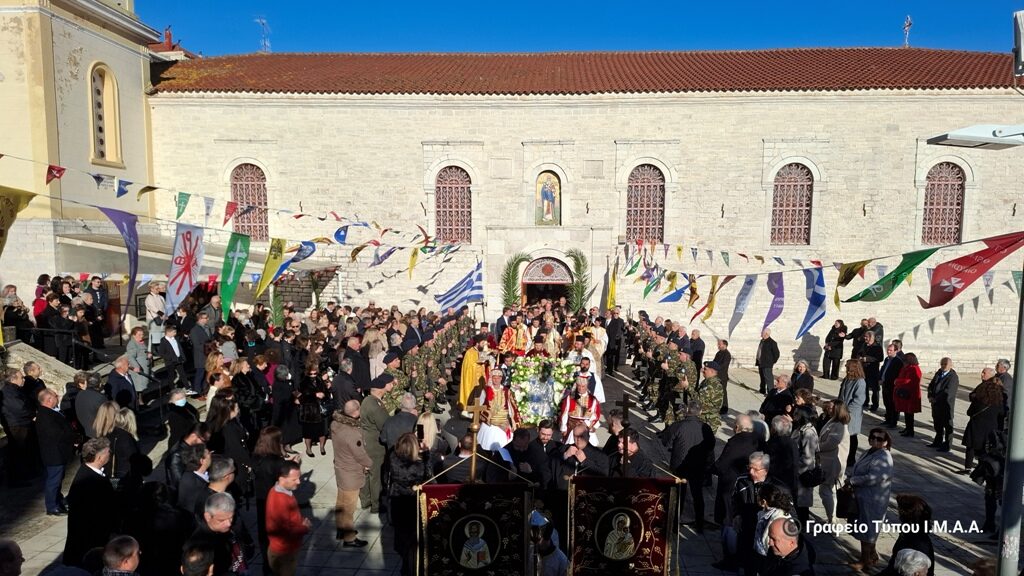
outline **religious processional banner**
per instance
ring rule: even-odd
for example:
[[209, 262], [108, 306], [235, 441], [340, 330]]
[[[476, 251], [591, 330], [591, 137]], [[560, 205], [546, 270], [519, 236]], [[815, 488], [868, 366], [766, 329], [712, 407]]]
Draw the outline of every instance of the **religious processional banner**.
[[570, 576], [625, 574], [640, 576], [666, 576], [672, 573], [672, 547], [676, 532], [675, 526], [677, 487], [675, 479], [655, 478], [609, 478], [578, 476], [571, 478], [569, 492], [570, 524], [569, 530]]
[[226, 251], [222, 268], [220, 292], [222, 304], [223, 321], [227, 323], [236, 291], [248, 260], [251, 240], [247, 234], [232, 233]]
[[422, 576], [469, 576], [483, 574], [490, 576], [521, 576], [528, 571], [528, 519], [532, 504], [530, 488], [525, 484], [428, 484], [422, 486], [419, 495], [419, 507], [418, 557]]
[[170, 269], [168, 276], [165, 310], [168, 317], [174, 313], [177, 307], [188, 295], [196, 285], [205, 255], [204, 234], [205, 229], [180, 223], [176, 227], [176, 234]]

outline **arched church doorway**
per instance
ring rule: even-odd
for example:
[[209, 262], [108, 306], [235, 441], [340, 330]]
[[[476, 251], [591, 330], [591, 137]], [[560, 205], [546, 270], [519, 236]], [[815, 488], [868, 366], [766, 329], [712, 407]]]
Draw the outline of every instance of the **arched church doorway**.
[[522, 275], [521, 290], [525, 304], [533, 304], [542, 299], [549, 299], [555, 301], [564, 296], [568, 298], [569, 286], [572, 281], [572, 275], [567, 265], [558, 259], [550, 257], [542, 257], [531, 261], [526, 267]]

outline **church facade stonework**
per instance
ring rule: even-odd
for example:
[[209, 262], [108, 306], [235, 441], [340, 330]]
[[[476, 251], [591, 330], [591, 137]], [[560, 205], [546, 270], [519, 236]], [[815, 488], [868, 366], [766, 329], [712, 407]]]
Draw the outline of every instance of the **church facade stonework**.
[[[923, 352], [925, 365], [935, 364], [955, 340], [967, 363], [989, 363], [1011, 351], [1017, 295], [1003, 285], [1021, 262], [1018, 255], [997, 267], [991, 302], [984, 295], [975, 312], [972, 297], [986, 294], [981, 282], [953, 305], [951, 318], [920, 309], [913, 297], [927, 290], [926, 268], [981, 246], [942, 250], [917, 271], [912, 283], [881, 303], [831, 306], [836, 271], [830, 263], [897, 254], [923, 247], [928, 173], [946, 162], [962, 169], [961, 238], [975, 239], [1024, 228], [1017, 206], [1020, 187], [1015, 170], [1020, 151], [996, 153], [925, 145], [926, 138], [965, 125], [1017, 117], [1020, 96], [1002, 88], [717, 92], [554, 95], [236, 93], [168, 90], [150, 98], [154, 133], [176, 135], [153, 141], [156, 181], [180, 180], [196, 193], [228, 198], [224, 177], [241, 158], [257, 158], [266, 168], [270, 206], [292, 206], [301, 198], [303, 212], [354, 214], [400, 230], [414, 231], [417, 224], [437, 235], [437, 175], [453, 165], [468, 174], [471, 203], [470, 241], [447, 260], [421, 258], [411, 280], [403, 273], [408, 257], [399, 257], [372, 269], [362, 260], [343, 266], [336, 289], [343, 299], [388, 301], [411, 307], [433, 305], [432, 295], [444, 291], [480, 258], [485, 262], [486, 318], [500, 314], [500, 274], [508, 256], [516, 252], [565, 261], [565, 250], [577, 247], [588, 256], [595, 288], [592, 304], [601, 304], [602, 281], [618, 260], [621, 275], [632, 225], [631, 175], [643, 170], [660, 178], [662, 230], [644, 221], [642, 234], [657, 235], [650, 259], [671, 270], [697, 274], [701, 307], [708, 297], [709, 277], [786, 270], [786, 310], [772, 328], [792, 352], [782, 356], [820, 362], [820, 342], [835, 318], [855, 326], [862, 317], [875, 316], [886, 326], [886, 339], [902, 335], [909, 348]], [[644, 300], [635, 276], [618, 279], [617, 301], [635, 314], [642, 309], [724, 337], [740, 281], [720, 291], [715, 315], [702, 326], [685, 303], [660, 304], [661, 290]], [[807, 307], [803, 276], [792, 259], [825, 262], [831, 311], [800, 343], [791, 341]], [[749, 362], [770, 298], [760, 278], [743, 321], [731, 338], [739, 363]], [[329, 234], [335, 223], [270, 217], [271, 235], [299, 239]], [[541, 174], [557, 176], [560, 224], [538, 224]], [[856, 292], [878, 277], [873, 264], [844, 294]], [[174, 215], [172, 201], [157, 203], [160, 215]], [[804, 195], [799, 207], [779, 197], [789, 193]], [[350, 247], [330, 249], [346, 262]], [[878, 261], [893, 268], [899, 259]]]

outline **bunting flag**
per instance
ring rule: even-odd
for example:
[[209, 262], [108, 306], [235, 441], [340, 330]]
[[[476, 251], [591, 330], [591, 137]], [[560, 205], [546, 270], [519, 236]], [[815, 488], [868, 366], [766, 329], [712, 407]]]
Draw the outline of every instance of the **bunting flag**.
[[709, 249], [706, 251], [710, 263], [713, 263], [713, 251]]
[[664, 244], [664, 258], [667, 259], [668, 257], [669, 248], [669, 244]]
[[720, 286], [718, 283], [719, 275], [712, 275], [711, 286], [708, 301], [691, 319], [691, 324], [703, 311], [702, 323], [710, 318], [714, 311], [717, 298], [717, 293], [730, 281], [736, 277], [732, 275], [727, 276]]
[[943, 316], [948, 327], [951, 323], [951, 312], [950, 310], [946, 310], [943, 314]]
[[935, 269], [930, 267], [926, 269], [926, 271], [929, 283], [931, 283], [933, 275]]
[[666, 294], [673, 292], [677, 289], [678, 275], [676, 271], [672, 271], [665, 275], [665, 279], [669, 282], [669, 284], [665, 291]]
[[128, 186], [134, 183], [133, 182], [117, 178], [115, 179], [116, 197], [120, 198], [124, 196], [128, 193]]
[[1024, 281], [1024, 271], [1016, 270], [1012, 272], [1013, 281], [1016, 288], [1016, 292], [1018, 296], [1022, 296], [1022, 281]]
[[285, 258], [284, 252], [285, 248], [286, 240], [281, 238], [272, 238], [270, 244], [268, 253], [260, 279], [256, 290], [255, 297], [257, 300], [275, 278], [273, 275], [280, 267]]
[[994, 277], [994, 272], [990, 271], [985, 272], [982, 276], [983, 282], [984, 287], [986, 291], [990, 291], [992, 286]]
[[930, 333], [934, 333], [934, 329], [936, 320], [937, 319], [933, 317], [928, 320], [929, 331]]
[[864, 269], [871, 260], [863, 260], [858, 262], [844, 263], [839, 266], [839, 272], [833, 300], [838, 310], [840, 307], [839, 287], [846, 287], [858, 274], [863, 278]]
[[626, 276], [629, 276], [635, 273], [639, 267], [641, 263], [641, 259], [638, 257], [637, 259], [626, 273]]
[[926, 309], [942, 305], [952, 300], [992, 267], [1024, 245], [1024, 233], [1013, 233], [983, 240], [987, 248], [938, 265], [933, 274], [929, 301], [919, 298], [922, 307]]
[[231, 307], [238, 285], [243, 274], [248, 260], [251, 240], [247, 234], [232, 233], [227, 245], [221, 275], [221, 283], [219, 294], [222, 300], [222, 307], [223, 321], [227, 322], [230, 315]]
[[234, 215], [236, 220], [241, 218], [256, 210], [258, 207], [251, 205], [247, 205], [242, 207], [241, 211]]
[[334, 238], [337, 243], [342, 245], [346, 244], [348, 229], [350, 227], [346, 226], [342, 226], [337, 229], [334, 234]]
[[205, 216], [205, 226], [208, 227], [209, 225], [209, 219], [212, 213], [213, 208], [215, 200], [212, 198], [207, 197], [204, 198]]
[[688, 307], [693, 307], [694, 304], [699, 298], [697, 282], [697, 278], [695, 274], [690, 274], [688, 278], [689, 290], [689, 298]]
[[876, 272], [878, 276], [880, 279], [884, 277], [887, 274], [888, 270], [888, 266], [884, 265], [877, 265], [876, 268]]
[[965, 306], [963, 303], [962, 303], [957, 306], [958, 315], [961, 320], [963, 319]]
[[810, 328], [824, 317], [826, 313], [826, 293], [824, 275], [822, 267], [804, 270], [808, 303], [808, 308], [802, 323], [796, 335], [795, 339], [799, 339], [808, 332]]
[[691, 248], [691, 253], [693, 258], [695, 262], [697, 261], [698, 253], [698, 248], [694, 247]]
[[397, 247], [391, 247], [387, 249], [382, 253], [379, 252], [379, 245], [375, 250], [374, 257], [369, 267], [375, 267], [381, 264], [393, 255], [399, 248]]
[[94, 180], [98, 189], [101, 187], [108, 177], [108, 176], [102, 174], [96, 173], [88, 173]]
[[871, 301], [880, 301], [889, 297], [892, 293], [906, 278], [914, 269], [936, 252], [937, 247], [905, 254], [898, 266], [873, 284], [844, 302]]
[[730, 265], [730, 260], [729, 253], [725, 251], [722, 251], [721, 254], [722, 259], [727, 267]]
[[784, 308], [784, 286], [783, 273], [779, 272], [773, 272], [768, 275], [766, 283], [769, 292], [773, 297], [762, 328], [762, 332], [770, 326], [781, 314]]
[[737, 297], [733, 313], [729, 323], [729, 337], [741, 320], [749, 304], [752, 291], [756, 283], [757, 275], [747, 275], [744, 280], [743, 285]]
[[759, 263], [763, 265], [765, 263], [765, 259], [764, 256], [756, 255], [754, 257]]
[[358, 246], [351, 251], [350, 256], [350, 263], [356, 261], [360, 253], [367, 247], [372, 244], [368, 243], [365, 243]]
[[50, 183], [55, 179], [60, 179], [65, 174], [66, 168], [55, 165], [49, 165], [46, 172], [46, 184]]
[[659, 285], [666, 272], [664, 269], [658, 275], [651, 279], [651, 280], [645, 288], [643, 294], [643, 298], [646, 299], [651, 291], [654, 290], [657, 285]]
[[234, 215], [236, 211], [238, 206], [237, 202], [230, 201], [225, 204], [225, 211], [222, 226], [226, 226], [231, 219]]
[[[107, 216], [119, 231], [125, 244], [128, 260], [128, 275], [127, 279], [128, 285], [126, 302], [132, 302], [138, 268], [139, 250], [139, 242], [137, 228], [138, 217], [130, 213], [110, 208], [104, 208], [100, 207], [99, 210]], [[121, 305], [120, 324], [124, 322], [129, 306]]]
[[137, 193], [136, 201], [140, 201], [144, 195], [154, 191], [158, 189], [158, 187], [152, 186], [143, 186]]
[[973, 307], [975, 312], [978, 312], [980, 299], [980, 296], [975, 296], [972, 300]]
[[803, 266], [802, 260], [793, 258], [795, 259], [793, 259], [795, 265], [802, 268]]
[[165, 304], [165, 311], [169, 317], [185, 299], [196, 285], [205, 255], [204, 232], [202, 228], [185, 224], [177, 223], [176, 234], [167, 285]]
[[613, 271], [609, 278], [609, 282], [608, 293], [606, 303], [606, 309], [613, 309], [616, 304], [616, 284], [618, 272], [618, 256], [617, 256], [614, 264]]
[[409, 279], [410, 280], [412, 279], [414, 270], [417, 263], [420, 250], [414, 249], [410, 253], [410, 258], [408, 267]]
[[302, 241], [299, 245], [288, 249], [285, 253], [294, 253], [293, 257], [285, 259], [274, 274], [270, 280], [271, 284], [279, 278], [286, 272], [291, 265], [304, 261], [314, 254], [316, 250], [316, 244], [312, 241]]
[[176, 219], [180, 220], [186, 209], [190, 199], [190, 194], [183, 192], [178, 192], [176, 199], [176, 208], [177, 210]]
[[0, 186], [0, 254], [2, 254], [11, 230], [17, 218], [18, 213], [28, 206], [35, 194]]
[[682, 259], [683, 250], [683, 246], [679, 244], [676, 248], [677, 261], [681, 261]]
[[784, 265], [785, 264], [784, 260], [780, 257], [773, 257], [773, 259], [776, 263], [780, 265]]
[[679, 288], [665, 296], [658, 303], [673, 303], [681, 301], [683, 294], [689, 290], [690, 284], [688, 280], [687, 280], [685, 285]]

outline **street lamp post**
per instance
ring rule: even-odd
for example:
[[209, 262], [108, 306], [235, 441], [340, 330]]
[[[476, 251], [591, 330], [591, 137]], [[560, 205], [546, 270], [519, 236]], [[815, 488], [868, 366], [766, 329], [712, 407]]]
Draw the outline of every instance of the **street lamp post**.
[[[1007, 441], [1007, 451], [1004, 468], [1004, 480], [1001, 521], [1002, 535], [999, 548], [999, 576], [1017, 576], [1021, 543], [1020, 538], [1022, 513], [1024, 509], [1024, 371], [1021, 366], [1024, 361], [1024, 295], [1018, 294], [1020, 298], [1017, 328], [1017, 342], [1014, 367], [1015, 373], [1010, 410], [1010, 428]], [[981, 149], [1000, 150], [1024, 145], [1024, 125], [975, 125], [928, 139], [927, 144]], [[1022, 10], [1015, 15], [1015, 23], [1021, 20]]]

